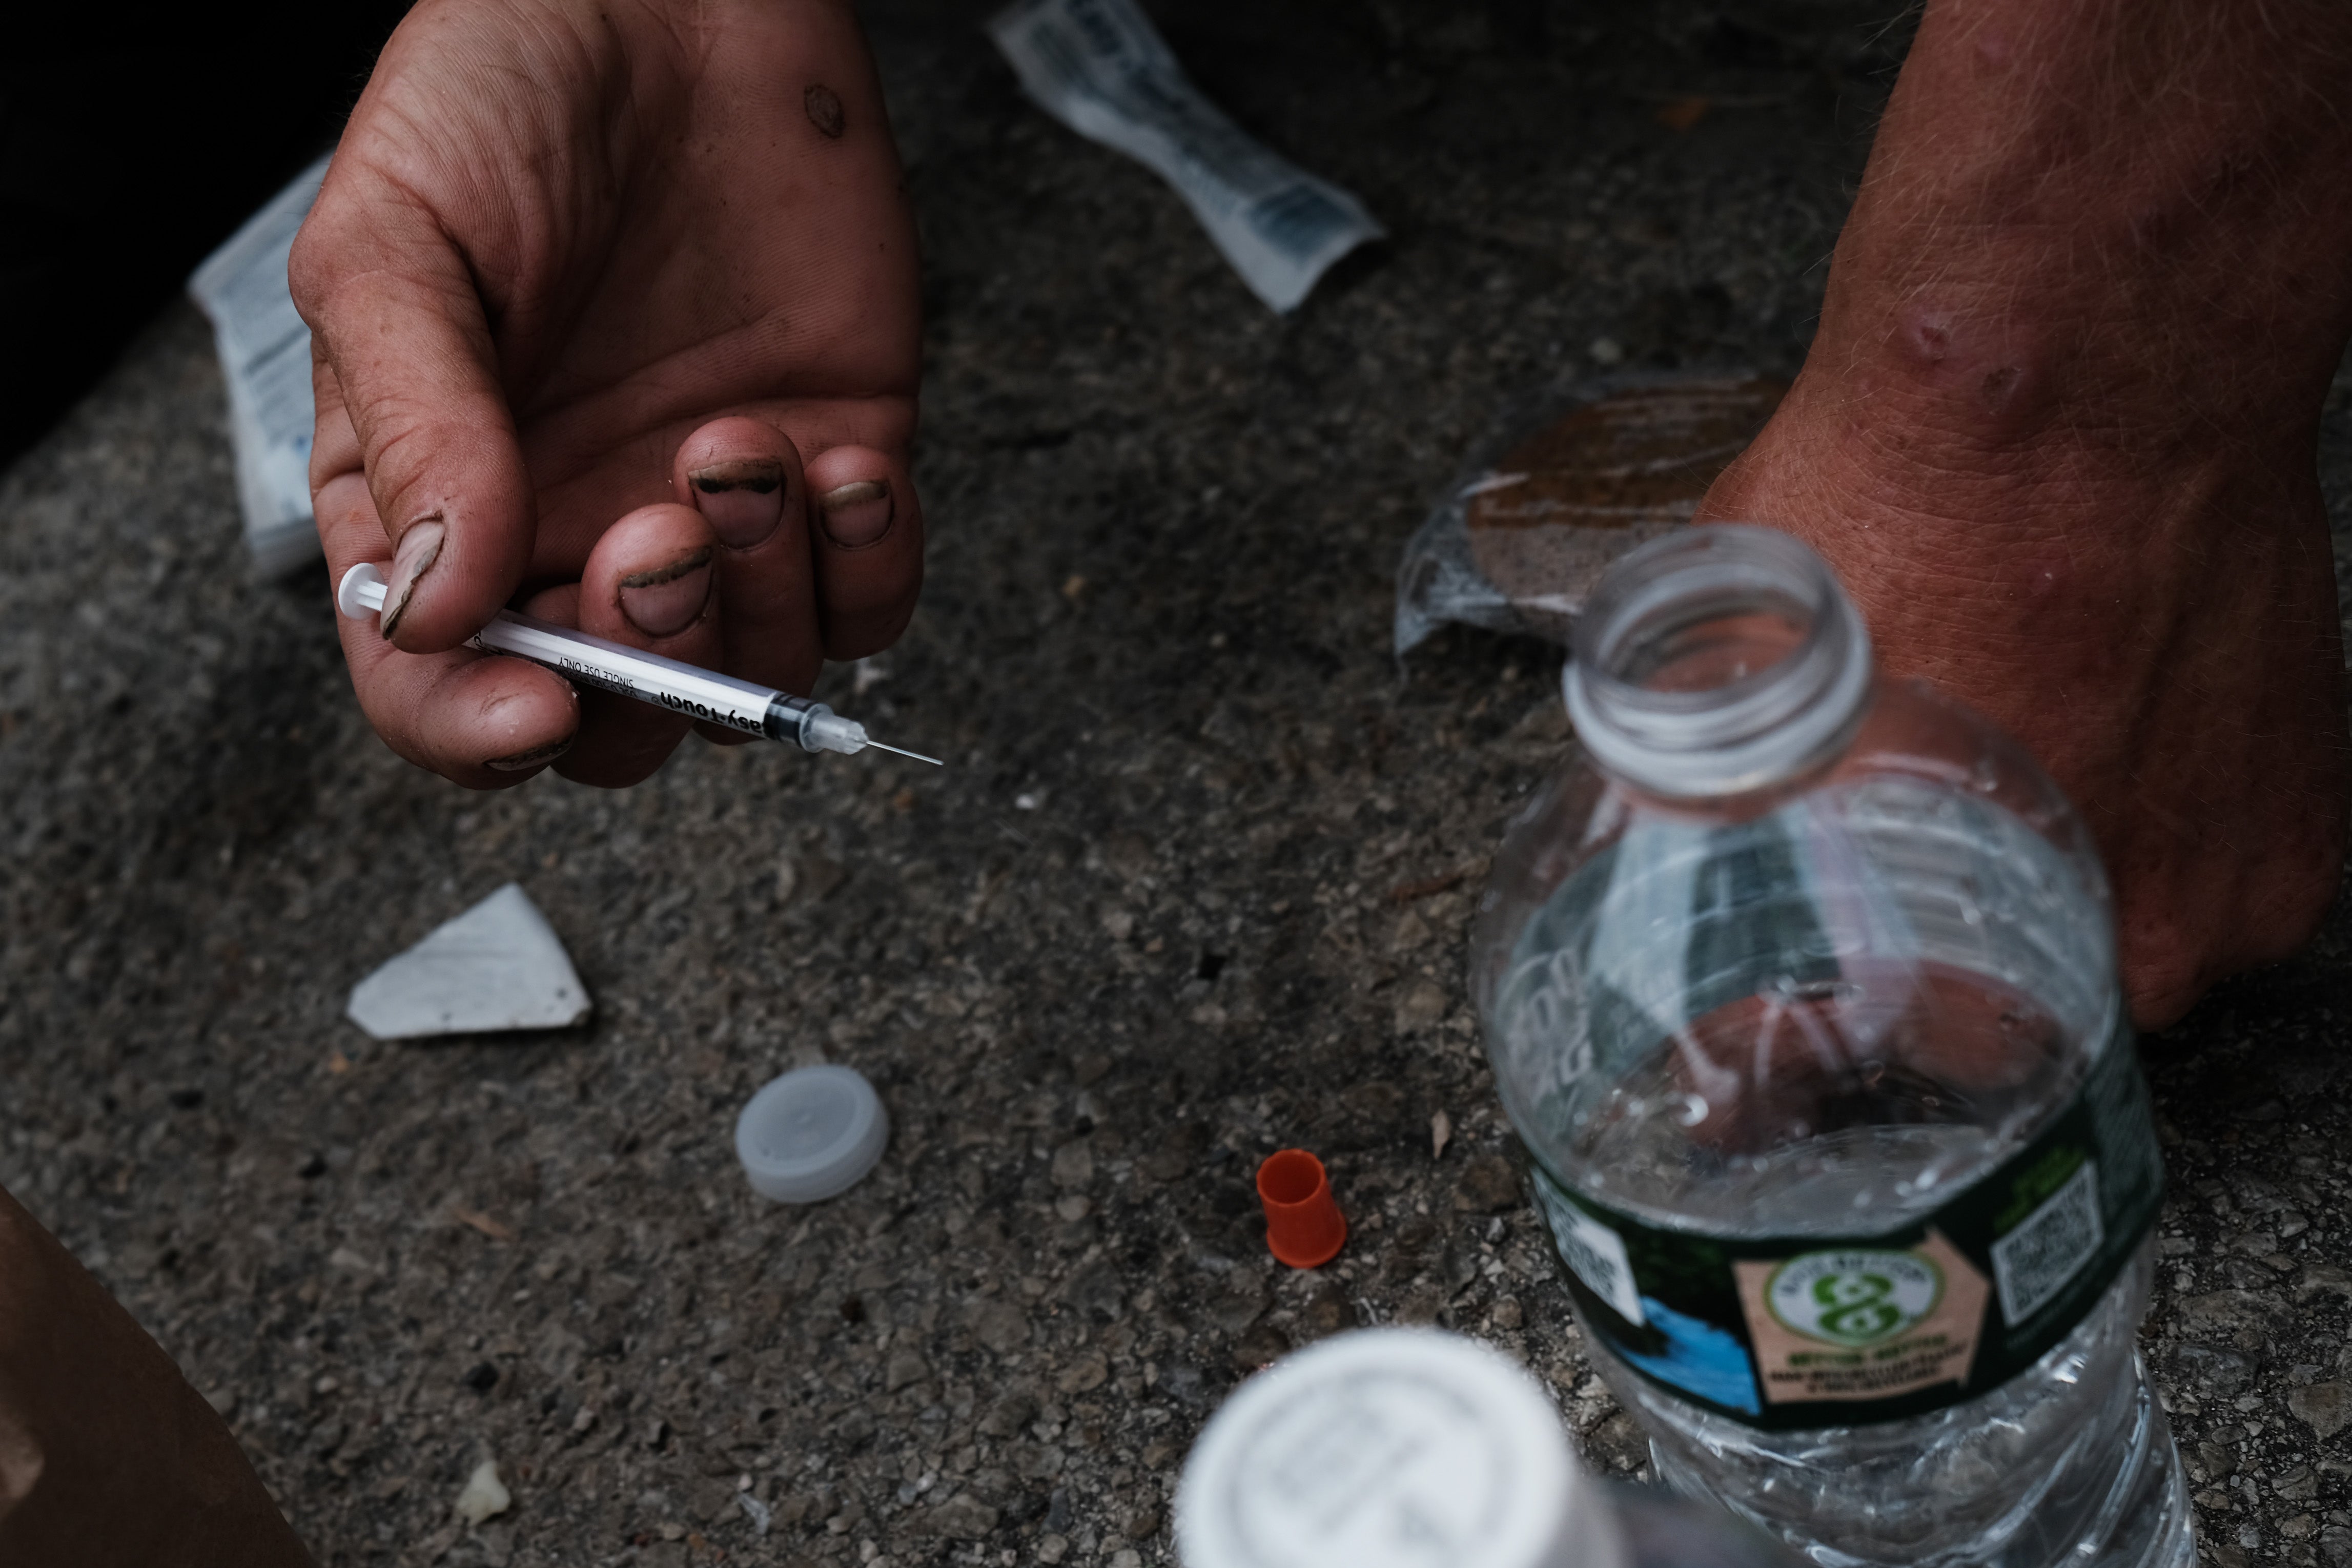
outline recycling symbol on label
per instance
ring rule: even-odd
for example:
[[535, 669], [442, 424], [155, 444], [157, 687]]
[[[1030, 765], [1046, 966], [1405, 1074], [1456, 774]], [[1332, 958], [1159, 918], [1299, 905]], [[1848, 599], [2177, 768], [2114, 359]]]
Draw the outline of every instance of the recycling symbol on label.
[[1772, 1316], [1790, 1331], [1818, 1342], [1852, 1348], [1875, 1344], [1903, 1332], [1932, 1312], [1944, 1295], [1943, 1271], [1916, 1252], [1867, 1249], [1843, 1249], [1805, 1254], [1781, 1264], [1770, 1276], [1765, 1294]]

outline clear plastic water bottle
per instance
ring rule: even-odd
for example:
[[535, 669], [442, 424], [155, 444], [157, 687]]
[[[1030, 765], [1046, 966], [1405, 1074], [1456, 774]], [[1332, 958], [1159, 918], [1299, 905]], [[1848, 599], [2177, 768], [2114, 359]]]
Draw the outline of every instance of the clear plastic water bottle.
[[1344, 1334], [1289, 1357], [1248, 1381], [1214, 1416], [1188, 1459], [1177, 1500], [1177, 1547], [1183, 1568], [1790, 1568], [1783, 1547], [1730, 1517], [1658, 1490], [1598, 1483], [1579, 1467], [1551, 1402], [1528, 1375], [1496, 1353], [1465, 1338], [1425, 1330], [1381, 1329]]
[[2055, 787], [2014, 741], [1921, 683], [1878, 680], [1864, 625], [1823, 561], [1792, 537], [1753, 528], [1696, 528], [1652, 542], [1614, 567], [1587, 603], [1563, 683], [1583, 754], [1517, 821], [1497, 859], [1474, 953], [1474, 980], [1498, 1079], [1599, 1371], [1648, 1432], [1660, 1477], [1685, 1493], [1714, 1498], [1825, 1565], [2185, 1568], [2194, 1555], [2184, 1481], [2168, 1427], [2137, 1354], [2162, 1171], [2119, 987], [2105, 883], [2091, 839]]

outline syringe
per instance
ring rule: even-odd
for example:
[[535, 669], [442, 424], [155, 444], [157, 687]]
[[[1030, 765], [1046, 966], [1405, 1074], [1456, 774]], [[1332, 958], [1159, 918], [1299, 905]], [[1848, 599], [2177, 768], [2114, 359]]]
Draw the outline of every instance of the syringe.
[[[512, 612], [500, 611], [468, 643], [485, 652], [509, 654], [543, 665], [576, 684], [592, 686], [742, 732], [800, 746], [804, 751], [853, 754], [870, 747], [940, 767], [940, 760], [871, 740], [862, 724], [841, 716], [825, 705]], [[350, 569], [340, 581], [336, 603], [342, 615], [355, 620], [382, 611], [385, 597], [385, 580], [376, 565], [362, 562]]]

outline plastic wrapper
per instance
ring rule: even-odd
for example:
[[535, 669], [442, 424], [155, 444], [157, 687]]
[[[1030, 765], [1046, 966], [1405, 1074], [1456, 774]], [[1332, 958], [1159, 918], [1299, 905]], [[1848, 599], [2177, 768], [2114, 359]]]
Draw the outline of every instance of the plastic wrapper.
[[1762, 427], [1787, 391], [1786, 383], [1742, 369], [1697, 372], [1613, 375], [1554, 387], [1507, 409], [1405, 548], [1398, 576], [1393, 648], [1401, 658], [1449, 622], [1565, 644], [1586, 594], [1618, 556], [1694, 517], [1706, 489]]
[[992, 36], [1034, 101], [1055, 119], [1088, 138], [1142, 162], [1174, 187], [1250, 288], [1277, 312], [1295, 309], [1333, 262], [1385, 232], [1350, 193], [1298, 167], [1253, 139], [1196, 89], [1142, 11], [1130, 0], [1018, 0], [989, 22]]
[[303, 171], [196, 268], [188, 289], [212, 323], [228, 396], [237, 486], [248, 549], [257, 573], [279, 576], [318, 559], [321, 550], [313, 520], [308, 469], [314, 423], [310, 330], [291, 302], [287, 269], [290, 247], [323, 182], [329, 161], [323, 156]]

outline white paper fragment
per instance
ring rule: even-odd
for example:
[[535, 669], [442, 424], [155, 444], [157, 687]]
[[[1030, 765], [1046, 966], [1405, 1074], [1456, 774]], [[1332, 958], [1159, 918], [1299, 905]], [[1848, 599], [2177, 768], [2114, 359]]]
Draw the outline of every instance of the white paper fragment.
[[520, 885], [510, 883], [368, 976], [352, 992], [346, 1015], [377, 1040], [398, 1040], [446, 1034], [560, 1028], [580, 1023], [591, 1014], [592, 1002], [558, 936]]
[[1298, 168], [1252, 138], [1200, 93], [1133, 0], [1020, 0], [991, 19], [989, 31], [1034, 102], [1076, 132], [1140, 161], [1174, 186], [1251, 289], [1277, 312], [1295, 308], [1333, 261], [1385, 232], [1350, 193]]
[[287, 277], [290, 246], [321, 185], [329, 161], [322, 157], [299, 175], [197, 267], [188, 281], [189, 292], [212, 323], [229, 397], [236, 477], [247, 542], [257, 572], [274, 577], [320, 556], [308, 477], [314, 419], [310, 331], [293, 307]]
[[455, 1511], [469, 1526], [478, 1526], [488, 1519], [507, 1511], [511, 1503], [511, 1495], [499, 1478], [495, 1461], [485, 1459], [474, 1469], [456, 1501]]

